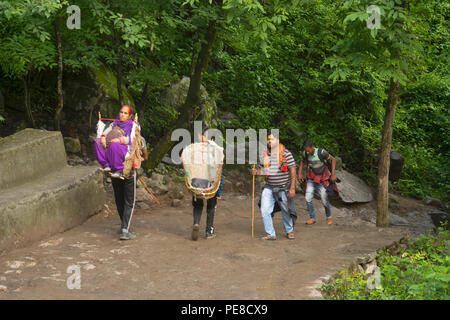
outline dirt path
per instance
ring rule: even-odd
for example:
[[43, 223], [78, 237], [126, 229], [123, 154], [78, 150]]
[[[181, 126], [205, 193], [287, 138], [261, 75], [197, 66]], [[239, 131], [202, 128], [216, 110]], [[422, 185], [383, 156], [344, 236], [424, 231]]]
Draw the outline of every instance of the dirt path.
[[[357, 223], [342, 210], [333, 207], [334, 225], [328, 226], [324, 223], [325, 215], [319, 201], [315, 201], [318, 223], [313, 226], [303, 225], [307, 218], [306, 208], [303, 195], [296, 195], [296, 204], [299, 217], [295, 230], [296, 240], [285, 239], [280, 212], [275, 217], [274, 222], [279, 240], [275, 241], [263, 241], [258, 239], [263, 233], [262, 221], [257, 206], [255, 214], [255, 239], [251, 240], [251, 197], [227, 195], [218, 205], [215, 222], [217, 238], [209, 240], [201, 238], [196, 242], [190, 240], [192, 220], [192, 207], [190, 198], [186, 196], [181, 207], [175, 208], [165, 205], [159, 207], [153, 204], [150, 209], [136, 209], [132, 222], [132, 230], [139, 236], [133, 241], [118, 241], [119, 221], [111, 196], [103, 211], [77, 227], [25, 248], [12, 250], [0, 256], [0, 299], [321, 299], [320, 293], [315, 289], [320, 283], [320, 278], [329, 275], [362, 254], [369, 253], [402, 237], [406, 231], [403, 227], [379, 229], [367, 222]], [[66, 272], [69, 265], [78, 265], [81, 269], [81, 289], [68, 290], [66, 281], [71, 274]], [[204, 231], [206, 213], [202, 215], [201, 230]]]

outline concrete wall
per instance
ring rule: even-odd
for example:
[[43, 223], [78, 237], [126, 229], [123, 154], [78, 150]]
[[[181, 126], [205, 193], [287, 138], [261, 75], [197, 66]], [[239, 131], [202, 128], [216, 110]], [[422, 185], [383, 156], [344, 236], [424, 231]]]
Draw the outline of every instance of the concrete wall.
[[49, 131], [33, 129], [25, 129], [13, 135], [0, 140], [0, 190], [9, 188], [45, 175], [61, 168], [67, 166], [66, 154], [64, 147], [62, 135], [59, 131]]
[[0, 199], [0, 252], [25, 245], [63, 231], [81, 224], [89, 217], [101, 210], [106, 200], [106, 193], [103, 186], [103, 172], [96, 166], [82, 166], [72, 167], [67, 165], [62, 136], [60, 132], [50, 132], [42, 130], [26, 129], [12, 136], [0, 140], [0, 182], [1, 186]]

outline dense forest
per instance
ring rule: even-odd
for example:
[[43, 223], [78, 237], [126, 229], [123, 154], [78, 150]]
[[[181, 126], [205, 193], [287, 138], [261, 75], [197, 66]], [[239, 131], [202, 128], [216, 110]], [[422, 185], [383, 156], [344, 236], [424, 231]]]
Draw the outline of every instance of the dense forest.
[[[150, 167], [155, 165], [170, 148], [169, 137], [173, 128], [188, 127], [198, 113], [202, 85], [217, 104], [218, 120], [215, 124], [218, 128], [278, 128], [283, 142], [299, 160], [302, 141], [309, 137], [319, 146], [342, 158], [346, 169], [358, 175], [374, 187], [387, 188], [387, 181], [380, 181], [390, 149], [400, 152], [405, 160], [400, 179], [390, 186], [402, 194], [420, 198], [431, 196], [449, 203], [450, 101], [449, 34], [450, 2], [438, 0], [283, 0], [9, 0], [0, 0], [0, 134], [5, 136], [28, 127], [61, 130], [64, 136], [93, 134], [98, 110], [114, 118], [121, 104], [130, 104], [137, 110], [150, 153]], [[165, 89], [181, 80], [184, 75], [191, 78], [186, 98], [177, 109], [167, 105], [161, 97]], [[368, 27], [373, 13], [366, 9], [375, 4], [380, 12], [380, 28]], [[107, 98], [115, 103], [110, 109], [100, 104]]]

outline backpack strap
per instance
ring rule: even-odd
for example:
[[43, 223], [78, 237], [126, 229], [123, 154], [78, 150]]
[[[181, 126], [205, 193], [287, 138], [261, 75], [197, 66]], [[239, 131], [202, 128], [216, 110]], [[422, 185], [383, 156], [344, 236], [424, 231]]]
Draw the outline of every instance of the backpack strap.
[[318, 156], [321, 161], [327, 166], [330, 173], [331, 175], [332, 169], [331, 163], [328, 160], [323, 158], [322, 153], [323, 149], [319, 148], [318, 151]]

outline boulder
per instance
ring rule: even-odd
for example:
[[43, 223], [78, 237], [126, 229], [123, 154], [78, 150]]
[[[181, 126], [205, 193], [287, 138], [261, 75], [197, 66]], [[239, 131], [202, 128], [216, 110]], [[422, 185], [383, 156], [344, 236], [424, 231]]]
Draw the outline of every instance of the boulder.
[[149, 178], [145, 179], [145, 184], [150, 188], [152, 192], [158, 195], [166, 194], [169, 190], [167, 186], [165, 183], [164, 176], [160, 174], [156, 173], [155, 173]]
[[446, 225], [446, 229], [449, 230], [450, 230], [449, 222], [450, 214], [450, 213], [444, 211], [438, 210], [435, 209], [435, 210], [430, 211], [428, 214], [436, 227], [440, 227], [441, 225], [441, 223], [447, 223]]
[[184, 198], [184, 194], [182, 190], [178, 187], [174, 186], [176, 187], [171, 187], [168, 193], [170, 199], [176, 199], [180, 200]]
[[178, 199], [173, 199], [171, 203], [172, 208], [173, 207], [177, 207], [181, 206], [182, 201]]
[[[190, 78], [183, 75], [183, 78], [178, 82], [172, 85], [162, 93], [160, 99], [163, 105], [167, 108], [171, 108], [175, 110], [179, 109], [186, 99], [190, 83]], [[212, 128], [217, 126], [217, 106], [214, 100], [209, 95], [203, 85], [201, 85], [200, 90], [200, 102], [201, 114], [198, 120], [202, 120], [207, 125]]]
[[390, 212], [389, 211], [388, 217], [388, 221], [389, 225], [405, 226], [410, 224], [408, 220], [392, 213]]
[[151, 201], [153, 201], [152, 197], [149, 194], [144, 188], [140, 188], [136, 190], [136, 202]]
[[438, 199], [430, 197], [427, 197], [423, 199], [423, 203], [427, 205], [433, 206], [444, 209], [447, 209], [447, 207], [443, 202]]
[[168, 187], [166, 185], [160, 184], [162, 185], [155, 186], [152, 191], [157, 195], [162, 195], [168, 193]]
[[154, 187], [160, 185], [158, 184], [162, 184], [164, 180], [164, 176], [160, 174], [156, 173], [153, 173], [151, 177], [147, 179], [146, 180], [146, 184], [150, 186], [150, 187]]
[[397, 196], [393, 194], [389, 193], [389, 201], [392, 202], [399, 203], [399, 199], [398, 196]]
[[346, 203], [369, 202], [374, 200], [371, 188], [360, 178], [344, 170], [336, 170], [336, 177], [342, 181], [337, 185], [339, 192], [339, 197]]

